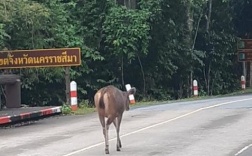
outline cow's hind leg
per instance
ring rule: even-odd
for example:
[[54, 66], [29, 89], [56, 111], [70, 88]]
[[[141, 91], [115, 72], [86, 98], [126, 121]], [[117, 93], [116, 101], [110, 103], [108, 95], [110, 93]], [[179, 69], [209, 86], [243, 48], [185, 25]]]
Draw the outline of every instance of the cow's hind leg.
[[121, 146], [122, 148], [120, 137], [120, 133], [119, 135], [120, 129], [120, 125], [122, 117], [120, 116], [116, 118], [113, 122], [116, 128], [117, 136], [117, 147], [116, 147], [118, 152], [119, 151], [120, 151]]
[[103, 133], [105, 141], [105, 153], [108, 154], [109, 154], [108, 143], [108, 127], [106, 123], [105, 125], [105, 117], [101, 115], [99, 115], [100, 122], [102, 126], [103, 130]]
[[108, 139], [109, 137], [108, 136], [109, 126], [113, 121], [115, 118], [111, 116], [109, 116], [106, 122], [105, 127], [105, 153], [108, 154], [109, 154], [109, 144]]

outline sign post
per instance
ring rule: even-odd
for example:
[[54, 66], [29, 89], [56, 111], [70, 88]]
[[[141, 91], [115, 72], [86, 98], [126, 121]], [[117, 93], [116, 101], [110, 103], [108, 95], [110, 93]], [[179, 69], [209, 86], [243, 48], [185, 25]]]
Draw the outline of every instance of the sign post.
[[[70, 81], [70, 66], [77, 66], [81, 64], [81, 55], [80, 48], [59, 48], [55, 49], [46, 49], [24, 50], [16, 50], [0, 51], [0, 69], [24, 68], [28, 68], [49, 67], [65, 67], [66, 92], [66, 95], [67, 103], [70, 104], [70, 85], [69, 87]], [[76, 109], [77, 103], [75, 105], [75, 102], [73, 106], [75, 110]], [[12, 92], [13, 96], [9, 96], [11, 97], [15, 97], [13, 93]]]
[[252, 60], [252, 39], [242, 39], [237, 42], [238, 57], [238, 61], [241, 62], [242, 62], [243, 68], [243, 74], [246, 80], [247, 75], [246, 70], [246, 63], [249, 62], [250, 64], [250, 78], [249, 85], [252, 86], [252, 62], [251, 64]]

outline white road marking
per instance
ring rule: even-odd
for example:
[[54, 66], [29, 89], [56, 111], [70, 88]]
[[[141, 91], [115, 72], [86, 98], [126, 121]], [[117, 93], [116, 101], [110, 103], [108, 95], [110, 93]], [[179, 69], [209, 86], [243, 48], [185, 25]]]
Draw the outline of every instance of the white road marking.
[[[221, 103], [214, 105], [200, 108], [191, 112], [185, 114], [171, 119], [167, 120], [163, 122], [158, 123], [150, 126], [145, 127], [135, 131], [121, 135], [121, 138], [124, 137], [140, 132], [151, 128], [156, 127], [160, 125], [163, 125], [170, 122], [183, 118], [196, 113], [201, 111], [217, 107], [230, 104], [233, 103], [239, 102], [252, 100], [252, 98], [247, 98], [249, 99], [244, 99], [233, 101]], [[105, 143], [104, 142], [100, 142], [100, 143], [95, 144], [81, 149], [79, 150], [74, 151], [68, 154], [62, 156], [71, 156], [73, 155], [87, 150], [101, 145]], [[115, 138], [108, 140], [111, 141], [116, 140], [116, 138]], [[243, 152], [242, 149], [241, 152]]]
[[237, 156], [244, 152], [245, 151], [249, 148], [252, 147], [252, 144], [251, 144], [247, 146], [246, 146], [234, 155]]

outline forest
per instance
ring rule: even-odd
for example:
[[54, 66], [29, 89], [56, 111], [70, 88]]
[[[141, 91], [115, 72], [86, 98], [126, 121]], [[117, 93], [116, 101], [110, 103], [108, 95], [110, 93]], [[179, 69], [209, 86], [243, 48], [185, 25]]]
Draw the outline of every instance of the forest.
[[[237, 40], [244, 38], [248, 39], [252, 37], [252, 0], [122, 0], [0, 0], [0, 51], [9, 50], [64, 48], [81, 47], [82, 62], [80, 66], [71, 67], [70, 72], [71, 80], [77, 81], [79, 102], [84, 101], [93, 104], [93, 94], [101, 87], [112, 84], [125, 91], [125, 84], [130, 84], [137, 88], [136, 99], [144, 101], [153, 100], [171, 100], [192, 97], [192, 81], [197, 79], [199, 87], [199, 96], [226, 94], [240, 89], [240, 78], [242, 74], [242, 63], [237, 61]], [[66, 101], [65, 88], [65, 67], [50, 67], [48, 68], [35, 68], [11, 69], [10, 72], [21, 76], [22, 88], [22, 103], [32, 106], [59, 105]], [[4, 87], [1, 86], [1, 98], [4, 98]], [[6, 71], [1, 69], [0, 74]]]

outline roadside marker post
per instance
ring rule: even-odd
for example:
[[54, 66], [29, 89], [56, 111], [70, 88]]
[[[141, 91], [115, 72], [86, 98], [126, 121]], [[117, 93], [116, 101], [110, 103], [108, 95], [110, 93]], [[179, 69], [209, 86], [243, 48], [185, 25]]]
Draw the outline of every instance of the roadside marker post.
[[193, 93], [194, 97], [198, 97], [198, 84], [197, 80], [194, 80], [193, 83]]
[[76, 111], [78, 108], [78, 106], [77, 103], [78, 105], [77, 100], [77, 83], [74, 81], [73, 80], [70, 84], [70, 93], [71, 107], [72, 111]]
[[[135, 99], [133, 94], [130, 94], [129, 96], [130, 104], [135, 104]], [[126, 84], [125, 86], [127, 91], [129, 91], [131, 89], [131, 85], [130, 84]]]
[[246, 85], [245, 76], [241, 76], [241, 86], [242, 90], [245, 90], [246, 89]]

